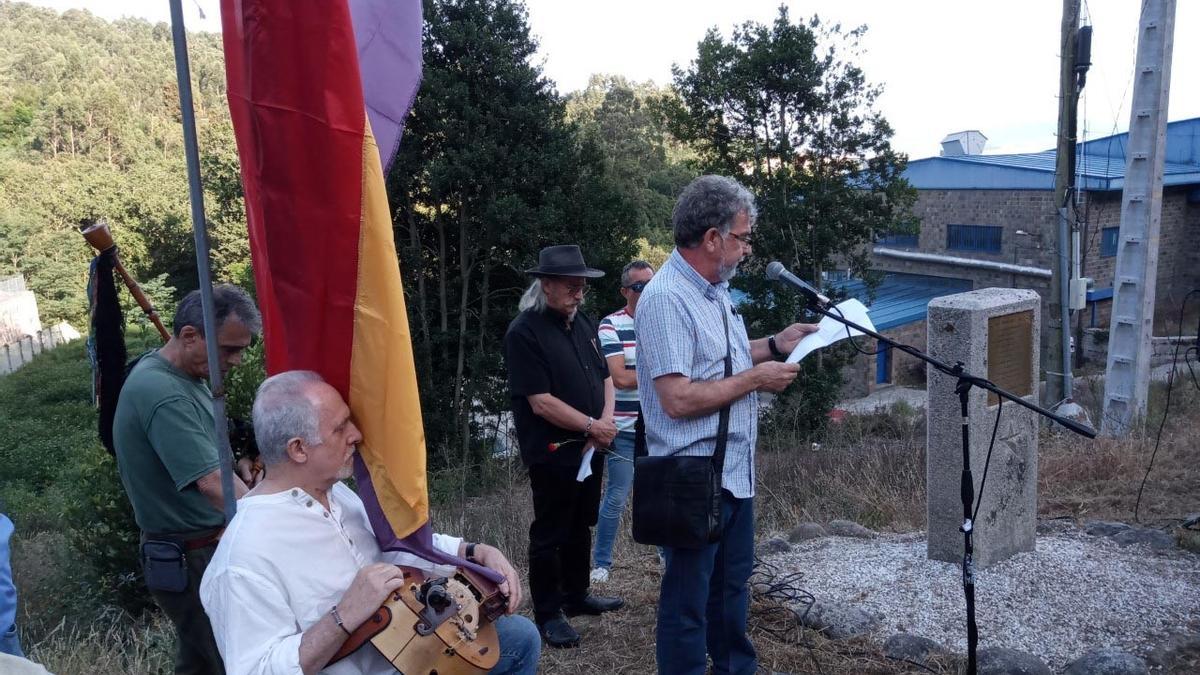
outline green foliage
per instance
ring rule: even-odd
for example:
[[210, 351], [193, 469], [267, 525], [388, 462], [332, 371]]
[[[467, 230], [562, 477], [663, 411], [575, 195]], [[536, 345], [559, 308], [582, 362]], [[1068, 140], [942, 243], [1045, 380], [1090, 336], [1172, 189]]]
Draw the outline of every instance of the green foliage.
[[[757, 257], [748, 260], [733, 284], [748, 294], [745, 313], [754, 333], [766, 334], [797, 319], [803, 308], [799, 297], [771, 287], [761, 272], [769, 260], [777, 259], [819, 287], [824, 270], [849, 269], [870, 281], [868, 245], [885, 232], [910, 231], [915, 225], [910, 209], [917, 194], [901, 176], [906, 159], [890, 147], [891, 127], [874, 107], [879, 91], [843, 53], [853, 56], [865, 27], [848, 31], [813, 20], [792, 24], [785, 6], [771, 25], [748, 22], [735, 29], [728, 41], [713, 28], [698, 45], [698, 55], [688, 68], [673, 70], [678, 98], [664, 100], [669, 130], [696, 149], [702, 170], [739, 177], [758, 197], [759, 218], [753, 235]], [[820, 428], [839, 382], [835, 372], [847, 359], [845, 350], [822, 354], [804, 367], [799, 386], [791, 388], [781, 402], [796, 409], [791, 422], [813, 431]]]
[[[138, 531], [117, 474], [115, 463], [98, 442], [96, 412], [92, 404], [92, 375], [82, 339], [43, 354], [24, 367], [0, 379], [0, 476], [0, 500], [13, 520], [20, 540], [35, 538], [40, 532], [60, 535], [77, 561], [69, 576], [74, 587], [61, 590], [84, 604], [117, 603], [135, 613], [148, 605], [148, 596], [140, 583], [136, 558]], [[158, 339], [156, 335], [133, 328], [128, 334], [131, 353], [137, 354]]]
[[71, 483], [81, 489], [78, 498], [68, 509], [70, 519], [69, 540], [82, 559], [87, 561], [90, 567], [91, 579], [103, 602], [114, 603], [135, 615], [152, 606], [152, 602], [142, 582], [138, 560], [139, 534], [131, 506], [119, 478], [115, 460], [97, 443], [82, 453], [78, 468], [71, 472]]
[[241, 365], [230, 371], [224, 381], [226, 393], [226, 402], [227, 416], [249, 421], [255, 393], [266, 376], [264, 347], [262, 341], [257, 341], [244, 351]]
[[[488, 451], [476, 440], [478, 416], [508, 408], [501, 340], [527, 280], [522, 271], [535, 265], [539, 248], [558, 243], [580, 243], [591, 266], [616, 271], [634, 254], [637, 225], [633, 207], [605, 166], [605, 156], [597, 142], [564, 120], [564, 105], [532, 60], [536, 47], [529, 34], [524, 6], [511, 0], [430, 0], [424, 4], [424, 79], [388, 182], [419, 373], [431, 467], [469, 463]], [[617, 274], [601, 280], [593, 297], [616, 298]], [[588, 311], [609, 311], [607, 306]]]
[[[37, 298], [44, 324], [65, 320], [82, 327], [86, 312], [85, 285], [90, 251], [75, 229], [82, 218], [105, 218], [110, 222], [125, 265], [138, 281], [163, 278], [163, 288], [192, 289], [197, 284], [182, 136], [170, 32], [165, 25], [136, 20], [106, 22], [84, 11], [57, 12], [20, 3], [0, 2], [0, 44], [5, 44], [0, 77], [0, 275], [22, 273]], [[235, 147], [227, 108], [220, 35], [201, 33], [188, 36], [201, 153], [211, 217], [209, 225], [216, 278], [229, 279], [248, 259]], [[156, 304], [168, 305], [170, 298], [148, 293]]]
[[586, 89], [568, 96], [566, 107], [568, 118], [578, 124], [584, 137], [596, 143], [602, 153], [606, 171], [635, 211], [635, 223], [641, 236], [651, 243], [671, 248], [670, 218], [676, 196], [694, 176], [694, 171], [685, 160], [694, 159], [694, 153], [674, 140], [667, 131], [663, 110], [664, 101], [670, 101], [674, 95], [669, 89], [658, 88], [651, 83], [633, 84], [620, 76], [592, 75]]

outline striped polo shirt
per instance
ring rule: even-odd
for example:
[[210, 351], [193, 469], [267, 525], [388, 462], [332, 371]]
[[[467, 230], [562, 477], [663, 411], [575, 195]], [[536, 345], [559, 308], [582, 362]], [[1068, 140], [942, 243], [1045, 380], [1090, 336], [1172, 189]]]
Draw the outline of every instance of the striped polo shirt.
[[[734, 312], [727, 283], [712, 284], [705, 279], [675, 250], [645, 288], [639, 300], [635, 319], [640, 342], [641, 363], [637, 371], [647, 438], [647, 449], [650, 455], [711, 456], [715, 450], [719, 413], [715, 412], [695, 417], [674, 419], [666, 413], [654, 387], [654, 379], [669, 374], [682, 374], [694, 382], [719, 380], [724, 377], [724, 360], [727, 342], [722, 314], [728, 319], [728, 342], [732, 358], [732, 370], [735, 375], [753, 367], [748, 336], [742, 317]], [[732, 402], [722, 484], [736, 499], [754, 496], [754, 450], [757, 438], [757, 392], [751, 393]]]
[[[634, 319], [623, 308], [608, 315], [601, 320], [598, 327], [598, 335], [603, 354], [607, 358], [619, 355], [624, 356], [624, 369], [629, 370], [636, 370], [636, 344]], [[614, 421], [619, 432], [633, 433], [640, 410], [638, 388], [629, 389], [615, 388], [615, 404]]]

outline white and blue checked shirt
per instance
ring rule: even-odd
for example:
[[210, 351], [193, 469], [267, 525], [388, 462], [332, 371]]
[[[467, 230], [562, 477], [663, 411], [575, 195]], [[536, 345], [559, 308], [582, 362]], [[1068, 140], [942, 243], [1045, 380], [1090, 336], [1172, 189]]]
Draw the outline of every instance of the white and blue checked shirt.
[[[723, 379], [726, 342], [722, 311], [729, 317], [729, 339], [733, 375], [753, 367], [748, 336], [742, 318], [733, 311], [727, 282], [712, 284], [705, 279], [675, 250], [644, 290], [638, 302], [635, 319], [638, 342], [638, 386], [647, 436], [647, 448], [650, 455], [710, 456], [715, 452], [719, 412], [698, 417], [673, 419], [665, 412], [653, 383], [655, 378], [671, 374], [681, 374], [695, 381]], [[728, 439], [721, 485], [736, 498], [754, 497], [754, 452], [757, 434], [757, 393], [752, 393], [731, 403]]]

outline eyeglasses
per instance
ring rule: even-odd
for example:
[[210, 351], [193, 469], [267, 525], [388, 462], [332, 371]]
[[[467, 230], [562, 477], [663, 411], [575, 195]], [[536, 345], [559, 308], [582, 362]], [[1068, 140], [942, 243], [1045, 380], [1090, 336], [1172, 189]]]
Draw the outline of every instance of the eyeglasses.
[[752, 233], [740, 234], [736, 234], [730, 231], [727, 235], [737, 240], [739, 243], [748, 248], [752, 248]]
[[573, 295], [586, 296], [589, 290], [586, 284], [582, 285], [569, 285], [563, 284], [562, 287], [568, 295]]
[[640, 293], [644, 290], [648, 283], [648, 281], [638, 281], [623, 287], [637, 293]]

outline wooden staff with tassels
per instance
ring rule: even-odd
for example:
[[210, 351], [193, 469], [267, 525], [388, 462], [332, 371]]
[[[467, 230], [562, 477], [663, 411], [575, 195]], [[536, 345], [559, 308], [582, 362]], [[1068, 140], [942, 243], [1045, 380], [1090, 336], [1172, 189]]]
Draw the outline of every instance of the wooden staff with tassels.
[[136, 302], [156, 328], [165, 343], [170, 339], [170, 335], [164, 326], [154, 306], [146, 296], [138, 284], [122, 265], [118, 254], [118, 250], [107, 223], [101, 220], [83, 222], [80, 229], [87, 242], [101, 255], [111, 255], [114, 268], [121, 277]]

